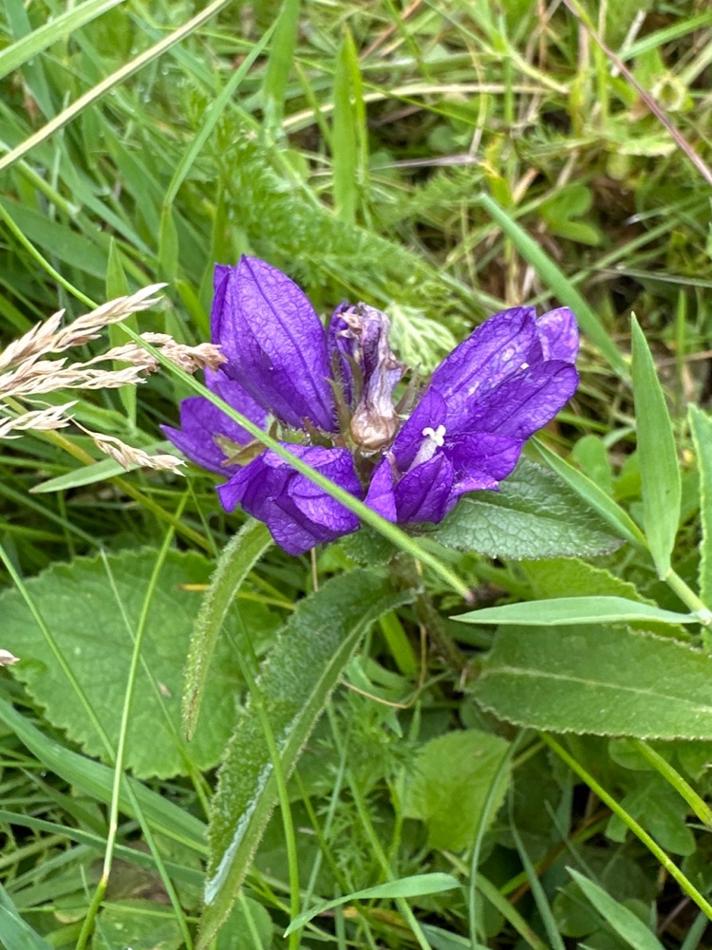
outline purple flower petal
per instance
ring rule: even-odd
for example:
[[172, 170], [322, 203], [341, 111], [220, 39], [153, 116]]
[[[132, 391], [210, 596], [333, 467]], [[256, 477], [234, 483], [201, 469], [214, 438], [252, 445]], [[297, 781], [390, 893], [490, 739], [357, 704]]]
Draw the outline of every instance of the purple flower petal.
[[579, 332], [577, 323], [573, 313], [567, 306], [544, 313], [537, 321], [536, 325], [545, 360], [560, 360], [571, 363], [575, 362], [579, 347]]
[[[180, 429], [162, 425], [161, 430], [191, 461], [207, 469], [220, 473], [226, 473], [226, 456], [215, 437], [222, 437], [232, 442], [243, 445], [253, 440], [251, 435], [205, 397], [197, 396], [182, 400], [180, 407]], [[222, 370], [214, 371], [207, 370], [206, 375], [206, 385], [226, 402], [261, 427], [265, 425], [267, 414], [242, 388], [239, 384], [227, 378]]]
[[333, 431], [335, 424], [333, 398], [329, 382], [330, 372], [325, 333], [317, 314], [300, 288], [282, 272], [257, 258], [243, 256], [236, 267], [217, 265], [215, 271], [215, 292], [212, 314], [212, 341], [220, 345], [228, 361], [224, 367], [226, 373], [242, 385], [258, 403], [286, 424], [301, 429], [306, 420], [327, 431]]
[[[290, 482], [288, 492], [298, 511], [315, 524], [340, 534], [352, 532], [359, 527], [358, 517], [304, 476], [296, 473]], [[291, 450], [302, 449], [297, 454], [331, 480], [355, 496], [360, 498], [363, 493], [355, 470], [352, 455], [346, 448], [291, 447]]]
[[440, 522], [455, 501], [451, 498], [454, 484], [454, 472], [451, 463], [443, 453], [439, 453], [428, 461], [414, 467], [397, 482], [394, 491], [399, 523]]
[[368, 506], [386, 519], [392, 522], [397, 521], [397, 512], [394, 488], [396, 477], [394, 458], [388, 453], [378, 465], [373, 473], [365, 500]]
[[431, 430], [435, 432], [445, 421], [448, 411], [448, 407], [441, 393], [432, 386], [427, 388], [397, 435], [392, 447], [392, 451], [400, 471], [405, 472], [410, 468], [419, 452], [428, 438], [423, 430]]
[[469, 418], [472, 410], [483, 397], [510, 376], [520, 371], [523, 364], [534, 365], [542, 359], [542, 350], [536, 326], [534, 308], [518, 307], [497, 313], [482, 324], [439, 365], [432, 378], [432, 384], [443, 396], [448, 406], [447, 427], [451, 431], [470, 429]]
[[476, 432], [456, 437], [447, 443], [443, 450], [452, 464], [455, 474], [455, 490], [458, 495], [470, 491], [489, 489], [496, 489], [500, 481], [507, 477], [514, 469], [521, 453], [522, 441], [514, 438], [485, 432]]
[[356, 354], [356, 342], [347, 323], [343, 318], [341, 314], [349, 309], [350, 304], [342, 303], [334, 310], [327, 329], [327, 345], [330, 367], [332, 376], [341, 387], [347, 405], [351, 403], [354, 391], [352, 364]]
[[[269, 451], [232, 476], [228, 482], [217, 488], [220, 500], [226, 510], [231, 511], [239, 504], [251, 515], [266, 523], [276, 542], [289, 554], [301, 554], [317, 544], [332, 540], [359, 528], [359, 520], [355, 515], [274, 453]], [[346, 490], [360, 498], [362, 493], [350, 453], [346, 450], [304, 446], [283, 443], [286, 448]]]
[[534, 366], [507, 379], [478, 403], [469, 420], [469, 428], [509, 436], [523, 441], [554, 418], [574, 393], [578, 384], [578, 373], [572, 364], [551, 360]]

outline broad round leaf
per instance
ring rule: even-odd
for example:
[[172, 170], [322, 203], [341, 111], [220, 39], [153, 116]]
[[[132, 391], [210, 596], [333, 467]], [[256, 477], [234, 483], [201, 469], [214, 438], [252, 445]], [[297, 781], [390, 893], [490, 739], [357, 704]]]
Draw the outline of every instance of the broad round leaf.
[[[201, 603], [201, 594], [184, 586], [207, 583], [213, 565], [198, 554], [170, 552], [162, 568], [149, 610], [128, 732], [126, 764], [138, 777], [185, 775], [191, 762], [201, 770], [217, 765], [234, 720], [240, 679], [227, 635], [220, 639], [204, 701], [212, 713], [202, 720], [193, 742], [186, 744], [180, 737], [180, 704], [184, 664], [194, 620]], [[79, 558], [68, 564], [55, 565], [26, 584], [28, 593], [74, 673], [112, 744], [116, 745], [135, 631], [158, 551], [148, 549], [110, 555], [107, 560], [120, 605], [102, 558]], [[12, 670], [44, 709], [48, 721], [62, 729], [89, 754], [107, 759], [105, 749], [69, 680], [58, 665], [39, 626], [18, 592], [10, 589], [0, 596], [0, 615], [3, 619], [3, 645], [22, 659]], [[276, 625], [271, 613], [257, 604], [238, 607], [247, 626], [259, 636]], [[228, 621], [225, 632], [236, 632], [236, 625]]]

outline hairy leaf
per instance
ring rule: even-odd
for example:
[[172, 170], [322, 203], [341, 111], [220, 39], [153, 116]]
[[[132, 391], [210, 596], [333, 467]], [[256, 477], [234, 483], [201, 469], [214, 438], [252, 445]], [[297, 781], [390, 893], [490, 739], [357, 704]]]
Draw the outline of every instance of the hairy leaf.
[[264, 524], [250, 519], [228, 543], [219, 557], [216, 568], [201, 604], [191, 638], [185, 675], [185, 684], [183, 698], [183, 727], [189, 738], [193, 737], [203, 697], [208, 685], [208, 674], [221, 630], [236, 593], [254, 565], [271, 544], [269, 532]]
[[712, 417], [691, 404], [689, 408], [689, 420], [699, 467], [702, 535], [699, 575], [700, 597], [709, 608], [712, 601]]
[[503, 483], [500, 492], [483, 491], [465, 497], [446, 520], [426, 536], [446, 546], [496, 557], [519, 559], [564, 556], [593, 556], [612, 551], [621, 544], [605, 522], [553, 473], [534, 463], [522, 460], [513, 475]]
[[712, 657], [679, 642], [647, 634], [600, 626], [580, 627], [503, 628], [499, 633], [473, 690], [478, 703], [502, 719], [544, 730], [667, 739], [712, 739]]
[[[409, 595], [393, 593], [382, 576], [373, 571], [357, 570], [328, 581], [319, 592], [301, 602], [271, 652], [257, 680], [256, 687], [286, 774], [290, 773], [319, 716], [368, 626], [377, 618], [407, 600]], [[210, 822], [210, 858], [206, 888], [206, 908], [202, 919], [201, 947], [207, 946], [228, 913], [277, 799], [274, 769], [267, 740], [252, 700], [240, 711], [221, 771]]]

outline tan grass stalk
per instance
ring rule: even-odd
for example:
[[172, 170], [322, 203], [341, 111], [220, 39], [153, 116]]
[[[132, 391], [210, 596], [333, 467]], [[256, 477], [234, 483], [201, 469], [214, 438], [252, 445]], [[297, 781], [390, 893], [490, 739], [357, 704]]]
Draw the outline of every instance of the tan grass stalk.
[[152, 455], [140, 449], [131, 446], [115, 437], [97, 433], [84, 429], [99, 449], [126, 469], [138, 466], [158, 470], [170, 471], [176, 474], [182, 474], [180, 468], [186, 464], [184, 460], [169, 454], [160, 454]]
[[120, 322], [132, 313], [151, 308], [159, 301], [154, 295], [165, 284], [153, 284], [133, 294], [117, 298], [104, 304], [92, 311], [79, 317], [66, 327], [60, 327], [65, 311], [60, 311], [54, 314], [45, 321], [37, 325], [17, 340], [9, 344], [0, 354], [0, 370], [4, 370], [19, 363], [52, 353], [59, 353], [71, 347], [78, 346], [97, 338], [105, 327]]
[[30, 430], [53, 430], [67, 426], [72, 421], [64, 414], [77, 403], [70, 402], [59, 406], [54, 406], [39, 410], [34, 410], [12, 417], [4, 418], [0, 417], [0, 439], [11, 439], [18, 438], [20, 432]]

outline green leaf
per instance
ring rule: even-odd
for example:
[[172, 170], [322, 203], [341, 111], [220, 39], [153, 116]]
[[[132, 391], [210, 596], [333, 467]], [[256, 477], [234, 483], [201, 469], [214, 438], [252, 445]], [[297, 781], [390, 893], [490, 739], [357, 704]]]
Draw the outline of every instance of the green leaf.
[[470, 611], [452, 618], [461, 622], [477, 624], [511, 624], [534, 626], [546, 625], [555, 626], [596, 623], [626, 623], [636, 621], [651, 621], [686, 624], [700, 622], [696, 614], [682, 614], [620, 597], [602, 596], [577, 596], [524, 602]]
[[712, 657], [669, 638], [600, 626], [564, 628], [551, 627], [529, 628], [507, 627], [498, 632], [492, 652], [486, 659], [473, 691], [478, 703], [502, 719], [543, 730], [666, 739], [712, 739]]
[[274, 35], [271, 46], [262, 90], [265, 112], [265, 123], [268, 129], [277, 130], [281, 124], [284, 108], [284, 103], [289, 75], [293, 65], [299, 21], [300, 0], [284, 0], [274, 27]]
[[263, 905], [248, 897], [241, 892], [238, 901], [217, 938], [215, 950], [240, 950], [248, 947], [254, 950], [272, 950], [273, 924], [269, 913]]
[[[300, 602], [270, 653], [256, 683], [264, 711], [270, 723], [285, 775], [290, 773], [321, 712], [370, 623], [410, 598], [406, 593], [393, 593], [383, 576], [373, 571], [357, 570], [329, 580], [319, 592]], [[202, 921], [200, 947], [208, 946], [231, 907], [277, 799], [277, 788], [268, 744], [251, 698], [240, 712], [221, 770], [210, 821], [210, 858], [206, 887], [206, 905]]]
[[700, 483], [700, 511], [702, 531], [702, 539], [700, 547], [699, 586], [701, 600], [708, 606], [712, 603], [712, 417], [693, 405], [689, 406], [689, 421], [698, 463]]
[[673, 430], [666, 402], [646, 339], [634, 316], [632, 322], [632, 369], [636, 416], [636, 425], [642, 484], [643, 510], [643, 522], [651, 553], [659, 576], [663, 578], [670, 572], [672, 552], [679, 523], [681, 504], [681, 481]]
[[347, 28], [337, 57], [334, 84], [334, 111], [332, 140], [333, 190], [336, 213], [342, 220], [352, 223], [355, 219], [359, 198], [359, 185], [365, 171], [364, 162], [365, 135], [362, 126], [364, 111], [362, 85], [358, 57], [351, 34]]
[[433, 848], [461, 851], [473, 844], [492, 785], [496, 782], [489, 814], [492, 819], [504, 800], [509, 780], [509, 769], [500, 770], [510, 744], [498, 736], [474, 728], [438, 736], [426, 743], [419, 752], [405, 780], [403, 812], [406, 817], [423, 820], [428, 828], [428, 845]]
[[183, 728], [189, 739], [193, 736], [197, 724], [202, 700], [206, 692], [211, 661], [216, 649], [218, 638], [236, 594], [251, 570], [272, 543], [268, 530], [264, 524], [250, 519], [231, 539], [221, 553], [207, 591], [204, 596], [192, 633], [186, 666], [182, 708]]
[[[56, 492], [97, 483], [141, 468], [139, 464], [124, 466], [111, 459], [107, 458], [75, 469], [45, 481], [31, 488], [29, 493], [36, 494]], [[162, 440], [141, 446], [143, 450], [150, 453], [174, 450], [172, 443]]]
[[13, 950], [51, 950], [51, 945], [38, 934], [23, 920], [5, 889], [0, 884], [0, 943], [4, 946]]
[[285, 937], [302, 927], [313, 918], [352, 901], [374, 899], [392, 899], [423, 896], [439, 893], [461, 887], [460, 882], [451, 875], [440, 872], [435, 872], [410, 876], [355, 892], [321, 904], [309, 911], [301, 914], [292, 921], [284, 934]]
[[36, 29], [0, 52], [0, 79], [41, 53], [43, 50], [79, 29], [85, 24], [124, 1], [125, 0], [87, 0], [74, 8], [70, 8], [65, 12], [48, 20]]
[[[523, 562], [519, 569], [526, 575], [532, 588], [534, 598], [538, 600], [571, 596], [612, 596], [656, 606], [654, 601], [642, 595], [632, 583], [623, 580], [604, 568], [596, 566], [577, 558], [557, 558]], [[633, 622], [632, 626], [667, 636], [676, 636], [689, 639], [689, 634], [676, 624], [651, 622], [647, 619], [641, 623]]]
[[645, 536], [623, 508], [619, 505], [593, 480], [553, 452], [537, 439], [532, 439], [531, 444], [542, 460], [582, 501], [588, 505], [622, 538], [638, 546], [646, 546]]
[[96, 928], [92, 943], [92, 950], [115, 950], [119, 947], [129, 947], [133, 950], [178, 950], [185, 945], [183, 935], [176, 919], [172, 915], [160, 916], [156, 914], [156, 903], [148, 900], [129, 899], [116, 901], [107, 905], [97, 917]]
[[538, 465], [523, 458], [512, 476], [503, 483], [499, 492], [481, 492], [464, 497], [446, 521], [425, 535], [448, 547], [511, 559], [529, 559], [560, 556], [594, 556], [614, 550], [622, 543], [610, 530], [604, 521], [555, 475]]
[[598, 885], [572, 868], [567, 868], [569, 873], [583, 892], [586, 897], [612, 929], [624, 939], [635, 950], [663, 950], [663, 946], [649, 929], [634, 913], [614, 899]]
[[[167, 558], [152, 599], [127, 744], [126, 764], [138, 776], [169, 776], [186, 772], [192, 767], [207, 769], [217, 764], [232, 727], [236, 691], [240, 682], [237, 664], [226, 642], [219, 646], [220, 654], [205, 694], [212, 713], [197, 732], [189, 748], [180, 738], [180, 701], [183, 664], [200, 598], [182, 585], [207, 582], [211, 563], [197, 554], [170, 553]], [[116, 743], [123, 699], [136, 626], [156, 555], [152, 550], [128, 551], [102, 558], [78, 558], [69, 564], [57, 564], [26, 584], [27, 590], [68, 661], [112, 743]], [[0, 595], [4, 642], [23, 660], [12, 669], [44, 709], [49, 722], [62, 729], [89, 754], [105, 758], [106, 751], [20, 595], [12, 589]], [[249, 607], [245, 622], [261, 628], [272, 624], [270, 612], [256, 604]]]
[[515, 219], [488, 195], [480, 194], [477, 200], [510, 239], [520, 253], [534, 268], [542, 280], [548, 285], [556, 299], [574, 312], [583, 330], [598, 348], [611, 366], [625, 379], [628, 375], [628, 368], [624, 359], [615, 343], [595, 313], [571, 282], [541, 247], [519, 224]]
[[163, 204], [160, 219], [158, 253], [161, 277], [166, 281], [173, 282], [177, 275], [179, 260], [179, 237], [172, 204]]

